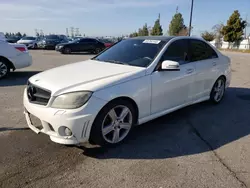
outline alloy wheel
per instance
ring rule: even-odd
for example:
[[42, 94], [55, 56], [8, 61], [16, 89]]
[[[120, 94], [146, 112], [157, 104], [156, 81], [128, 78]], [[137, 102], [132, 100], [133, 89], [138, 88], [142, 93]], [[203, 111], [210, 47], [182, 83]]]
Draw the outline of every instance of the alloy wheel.
[[65, 48], [64, 51], [65, 54], [70, 54], [71, 53], [71, 49], [69, 48]]
[[6, 64], [0, 61], [0, 78], [4, 77], [4, 75], [5, 77], [8, 72], [8, 68]]
[[217, 102], [219, 102], [223, 97], [225, 89], [225, 84], [224, 80], [220, 79], [216, 82], [214, 89], [214, 100]]
[[121, 105], [120, 105], [113, 108], [108, 112], [103, 121], [102, 126], [102, 134], [104, 139], [109, 143], [115, 144], [123, 140], [128, 134], [132, 126], [133, 121], [133, 117], [131, 112], [129, 108], [125, 106]]
[[102, 50], [99, 48], [97, 48], [95, 52], [97, 53], [95, 54], [99, 54]]

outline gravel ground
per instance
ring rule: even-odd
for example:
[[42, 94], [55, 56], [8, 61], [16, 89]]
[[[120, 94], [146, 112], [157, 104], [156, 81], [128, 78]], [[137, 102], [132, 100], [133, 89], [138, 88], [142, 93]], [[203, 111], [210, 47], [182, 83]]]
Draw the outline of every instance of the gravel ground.
[[225, 52], [232, 60], [233, 75], [231, 84], [222, 103], [218, 105], [213, 105], [207, 102], [188, 107], [137, 127], [132, 134], [130, 139], [122, 145], [108, 150], [91, 146], [87, 144], [81, 147], [69, 147], [52, 143], [46, 135], [41, 134], [37, 135], [28, 129], [23, 114], [22, 93], [28, 78], [41, 71], [62, 65], [87, 59], [92, 56], [86, 54], [74, 55], [62, 55], [52, 51], [38, 51], [31, 51], [34, 64], [28, 68], [12, 73], [9, 78], [0, 81], [0, 104], [1, 108], [0, 119], [0, 187], [73, 187], [86, 187], [105, 188], [116, 187], [141, 188], [154, 187], [158, 188], [183, 187], [191, 188], [196, 187], [227, 188], [250, 187], [250, 134], [250, 54], [233, 53]]

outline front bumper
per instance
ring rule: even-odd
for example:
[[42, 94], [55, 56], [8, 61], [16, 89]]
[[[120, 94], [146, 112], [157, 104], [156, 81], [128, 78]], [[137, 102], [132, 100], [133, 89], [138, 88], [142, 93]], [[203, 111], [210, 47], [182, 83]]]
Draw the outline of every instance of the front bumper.
[[63, 51], [63, 46], [59, 47], [60, 46], [56, 46], [55, 49], [56, 51], [61, 52]]
[[[91, 128], [93, 121], [100, 109], [104, 106], [106, 102], [97, 98], [93, 97], [82, 107], [78, 109], [69, 110], [50, 108], [50, 107], [38, 105], [30, 103], [27, 96], [26, 89], [25, 89], [23, 98], [24, 108], [25, 108], [24, 112], [27, 123], [30, 129], [38, 134], [43, 133], [49, 136], [52, 141], [60, 144], [71, 145], [87, 142], [89, 138]], [[61, 131], [63, 126], [69, 128], [72, 132], [72, 136], [64, 136]], [[37, 128], [37, 124], [35, 126], [31, 120], [31, 115], [36, 117], [41, 123], [41, 128]]]

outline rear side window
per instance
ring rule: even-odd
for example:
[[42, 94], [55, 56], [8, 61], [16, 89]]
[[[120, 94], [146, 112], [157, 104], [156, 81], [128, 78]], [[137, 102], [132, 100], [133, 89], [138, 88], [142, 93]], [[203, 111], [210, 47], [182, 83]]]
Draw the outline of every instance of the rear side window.
[[98, 42], [94, 39], [85, 39], [85, 41], [83, 42], [88, 43], [94, 43]]
[[204, 60], [209, 59], [218, 58], [218, 56], [217, 54], [209, 45], [202, 41], [198, 40], [196, 40], [192, 39], [191, 41], [190, 39], [191, 54], [191, 60], [192, 62]]
[[180, 65], [183, 64], [187, 63], [189, 62], [188, 51], [188, 40], [184, 39], [175, 41], [172, 43], [170, 45], [167, 49], [162, 58], [162, 61], [167, 60], [177, 61]]

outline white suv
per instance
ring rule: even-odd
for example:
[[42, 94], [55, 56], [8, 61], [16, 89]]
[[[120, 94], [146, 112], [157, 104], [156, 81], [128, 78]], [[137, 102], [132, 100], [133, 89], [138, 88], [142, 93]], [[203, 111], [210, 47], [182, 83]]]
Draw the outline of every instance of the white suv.
[[0, 79], [7, 77], [10, 71], [11, 70], [15, 71], [13, 70], [24, 68], [30, 66], [32, 63], [32, 58], [30, 55], [26, 46], [22, 44], [14, 44], [6, 42], [6, 38], [5, 38], [3, 33], [0, 33]]

